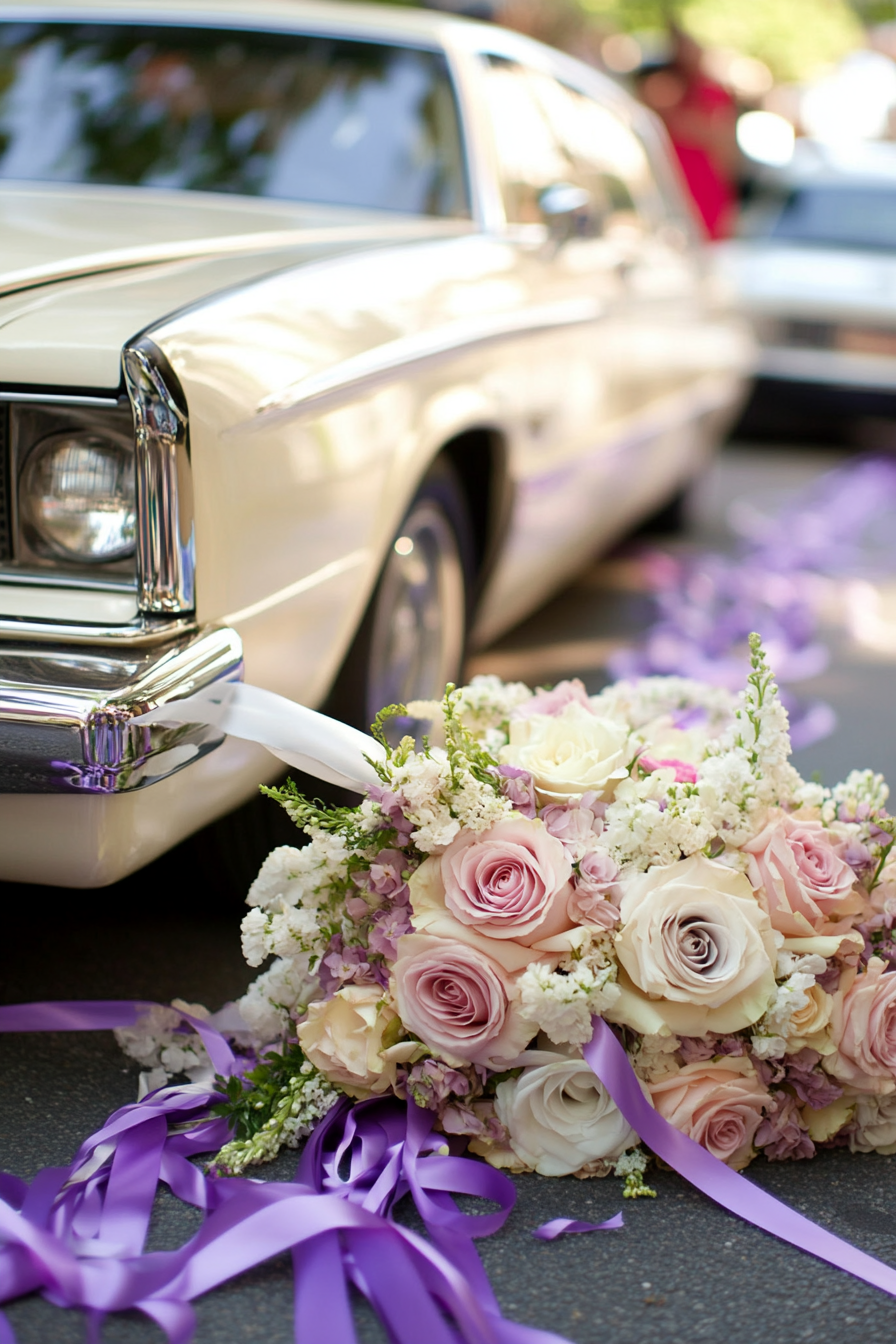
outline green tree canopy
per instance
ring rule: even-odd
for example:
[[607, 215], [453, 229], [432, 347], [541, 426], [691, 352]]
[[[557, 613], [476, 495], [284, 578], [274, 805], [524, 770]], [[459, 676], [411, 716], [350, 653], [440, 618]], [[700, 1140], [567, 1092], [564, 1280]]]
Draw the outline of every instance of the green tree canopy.
[[809, 78], [826, 65], [836, 62], [863, 42], [862, 26], [855, 9], [845, 0], [668, 0], [578, 0], [585, 15], [626, 31], [658, 30], [664, 28], [669, 19], [675, 19], [700, 42], [708, 46], [732, 48], [766, 62], [777, 80], [791, 81]]

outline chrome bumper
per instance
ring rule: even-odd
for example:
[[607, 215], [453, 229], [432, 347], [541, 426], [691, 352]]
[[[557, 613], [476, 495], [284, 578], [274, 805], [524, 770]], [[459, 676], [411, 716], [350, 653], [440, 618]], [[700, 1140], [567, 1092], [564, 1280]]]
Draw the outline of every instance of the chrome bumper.
[[209, 627], [167, 644], [129, 650], [0, 643], [0, 793], [30, 794], [83, 792], [113, 794], [145, 787], [168, 776], [219, 746], [224, 739], [219, 731], [201, 726], [133, 726], [131, 720], [149, 709], [185, 697], [214, 682], [242, 678], [242, 646], [238, 635], [231, 628]]

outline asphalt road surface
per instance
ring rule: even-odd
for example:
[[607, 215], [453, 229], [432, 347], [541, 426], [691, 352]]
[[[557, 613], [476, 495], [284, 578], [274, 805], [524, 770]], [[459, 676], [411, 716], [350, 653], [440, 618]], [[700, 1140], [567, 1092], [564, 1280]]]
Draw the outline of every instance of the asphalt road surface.
[[[837, 1344], [848, 1338], [890, 1344], [896, 1327], [896, 1305], [887, 1296], [728, 1216], [670, 1171], [650, 1176], [659, 1198], [625, 1204], [625, 1229], [547, 1243], [532, 1240], [531, 1229], [558, 1215], [599, 1222], [623, 1207], [620, 1182], [517, 1177], [518, 1203], [504, 1231], [479, 1244], [486, 1268], [507, 1316], [562, 1333], [578, 1344], [693, 1344], [788, 1344], [804, 1340]], [[117, 887], [91, 893], [0, 885], [0, 1000], [146, 998], [164, 1002], [177, 997], [215, 1007], [241, 993], [253, 974], [240, 959], [238, 933], [242, 894], [259, 856], [294, 833], [273, 803], [247, 809], [240, 824], [220, 824]], [[113, 1109], [136, 1098], [136, 1073], [107, 1033], [0, 1036], [0, 1167], [28, 1178], [46, 1164], [62, 1164]], [[892, 692], [896, 639], [896, 587], [880, 575], [872, 621], [850, 620], [850, 592], [830, 591], [824, 635], [833, 650], [829, 668], [801, 689], [830, 703], [839, 718], [835, 732], [795, 757], [799, 769], [833, 783], [856, 764], [896, 773], [896, 717]], [[595, 690], [607, 680], [606, 659], [619, 647], [636, 641], [653, 613], [641, 565], [625, 554], [594, 566], [538, 615], [471, 662], [471, 669], [544, 684], [577, 673]], [[896, 1158], [852, 1155], [840, 1149], [804, 1163], [753, 1163], [748, 1178], [863, 1249], [896, 1265], [896, 1222], [892, 1199]], [[700, 484], [679, 550], [732, 545], [724, 520], [735, 499], [771, 506], [841, 459], [836, 452], [735, 447]], [[200, 1301], [197, 1344], [286, 1343], [293, 1340], [291, 1266], [283, 1256]], [[7, 1308], [20, 1344], [67, 1344], [85, 1338], [82, 1318], [30, 1297]], [[195, 1230], [199, 1216], [163, 1192], [156, 1204], [150, 1247], [174, 1248]], [[103, 1337], [110, 1344], [162, 1341], [161, 1332], [141, 1316], [128, 1314], [109, 1320]], [[358, 1330], [363, 1341], [383, 1340], [377, 1321], [361, 1306]], [[291, 1153], [257, 1174], [288, 1180], [296, 1159]]]

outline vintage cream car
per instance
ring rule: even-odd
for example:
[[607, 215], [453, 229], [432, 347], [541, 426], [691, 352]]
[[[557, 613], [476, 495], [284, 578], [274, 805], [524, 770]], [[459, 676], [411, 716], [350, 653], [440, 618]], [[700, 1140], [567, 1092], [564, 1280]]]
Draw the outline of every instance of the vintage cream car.
[[752, 346], [709, 275], [659, 135], [646, 114], [593, 70], [503, 30], [414, 10], [276, 0], [28, 1], [0, 7], [0, 878], [92, 887], [118, 879], [247, 798], [277, 765], [263, 749], [199, 728], [133, 727], [132, 717], [222, 679], [244, 678], [313, 706], [326, 699], [361, 722], [379, 704], [431, 693], [458, 669], [465, 638], [481, 644], [510, 626], [695, 472], [737, 406]]

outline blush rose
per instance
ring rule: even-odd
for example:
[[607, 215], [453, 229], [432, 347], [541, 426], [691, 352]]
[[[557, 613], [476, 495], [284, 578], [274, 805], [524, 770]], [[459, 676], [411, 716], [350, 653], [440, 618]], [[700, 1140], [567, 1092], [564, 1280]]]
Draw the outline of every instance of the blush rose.
[[497, 1069], [520, 1053], [529, 1040], [534, 1029], [519, 1016], [512, 998], [512, 980], [501, 965], [467, 945], [428, 935], [413, 934], [400, 938], [393, 973], [394, 996], [405, 1027], [450, 1065], [478, 1064]]
[[648, 1086], [656, 1110], [673, 1125], [734, 1169], [739, 1170], [748, 1164], [753, 1154], [753, 1139], [770, 1101], [770, 1095], [747, 1060], [742, 1057], [727, 1057], [712, 1062], [687, 1064], [677, 1073]]
[[863, 900], [855, 888], [855, 873], [840, 855], [843, 839], [833, 837], [820, 822], [793, 818], [778, 811], [761, 832], [743, 847], [749, 858], [747, 875], [768, 909], [772, 927], [787, 937], [808, 937], [818, 934], [834, 934], [847, 931], [863, 908]]
[[518, 817], [501, 822], [479, 837], [466, 831], [442, 854], [440, 866], [447, 909], [463, 924], [472, 925], [485, 936], [531, 943], [570, 927], [566, 909], [572, 865], [563, 844], [549, 833], [539, 821]]
[[823, 1060], [825, 1069], [859, 1093], [889, 1094], [896, 1091], [896, 973], [886, 973], [887, 963], [877, 957], [870, 957], [864, 974], [854, 979], [846, 990], [835, 995], [831, 1019], [831, 1035], [837, 1051]]

